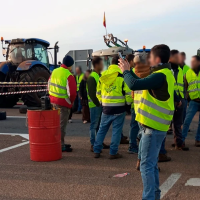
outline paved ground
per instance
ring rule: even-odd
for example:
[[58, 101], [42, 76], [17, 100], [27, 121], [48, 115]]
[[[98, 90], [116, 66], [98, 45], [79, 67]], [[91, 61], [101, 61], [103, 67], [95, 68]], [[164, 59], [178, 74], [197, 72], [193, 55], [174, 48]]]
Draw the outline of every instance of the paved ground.
[[[98, 159], [94, 159], [92, 154], [89, 150], [90, 146], [88, 132], [89, 124], [82, 124], [80, 115], [73, 115], [73, 123], [68, 125], [68, 134], [66, 141], [72, 144], [74, 149], [73, 153], [64, 153], [63, 158], [59, 161], [47, 163], [30, 162], [29, 146], [27, 143], [27, 137], [28, 129], [26, 126], [26, 115], [19, 114], [18, 108], [6, 110], [9, 117], [6, 121], [0, 121], [0, 200], [87, 200], [98, 200], [102, 199], [109, 200], [140, 200], [142, 192], [142, 185], [140, 173], [135, 168], [137, 156], [127, 154], [128, 145], [120, 145], [120, 152], [125, 156], [121, 159], [112, 161], [108, 159], [109, 153], [108, 149], [103, 151], [102, 158]], [[194, 137], [198, 122], [198, 117], [197, 115], [191, 127], [192, 132], [188, 136], [187, 144], [190, 148], [189, 152], [174, 151], [171, 147], [173, 140], [172, 136], [168, 136], [167, 141], [167, 146], [168, 154], [172, 157], [172, 161], [168, 163], [163, 163], [159, 164], [161, 169], [160, 176], [160, 183], [162, 191], [163, 200], [198, 200], [200, 199], [200, 148], [194, 147]], [[130, 116], [127, 116], [124, 128], [125, 135], [128, 135]], [[127, 172], [131, 174], [122, 178], [113, 178], [114, 175]], [[106, 141], [107, 145], [110, 141], [111, 131], [110, 130]], [[189, 184], [198, 186], [185, 186]], [[192, 178], [199, 178], [199, 179], [190, 179]]]

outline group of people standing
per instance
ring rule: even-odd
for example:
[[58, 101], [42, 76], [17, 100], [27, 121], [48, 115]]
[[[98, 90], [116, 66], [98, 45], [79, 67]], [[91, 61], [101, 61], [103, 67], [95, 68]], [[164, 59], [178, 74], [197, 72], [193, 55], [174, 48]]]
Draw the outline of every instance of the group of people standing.
[[[51, 102], [54, 106], [61, 109], [61, 128], [62, 150], [69, 152], [72, 150], [70, 144], [64, 144], [64, 138], [66, 131], [66, 125], [69, 114], [76, 97], [78, 100], [78, 109], [77, 114], [81, 112], [80, 106], [83, 106], [82, 112], [89, 114], [90, 118], [83, 113], [84, 120], [90, 123], [90, 140], [91, 146], [90, 150], [94, 153], [94, 158], [100, 158], [102, 149], [110, 149], [110, 159], [117, 159], [123, 157], [118, 152], [119, 143], [128, 143], [127, 137], [123, 136], [123, 127], [127, 108], [131, 108], [131, 118], [128, 153], [133, 154], [138, 154], [137, 169], [141, 171], [143, 186], [143, 199], [154, 200], [159, 200], [160, 198], [158, 161], [163, 162], [172, 160], [167, 155], [165, 148], [166, 133], [171, 133], [172, 128], [174, 135], [174, 146], [176, 150], [188, 151], [189, 149], [185, 144], [185, 142], [191, 121], [196, 113], [200, 108], [200, 57], [196, 56], [192, 56], [191, 69], [185, 63], [185, 53], [180, 53], [176, 50], [170, 50], [167, 45], [156, 45], [151, 49], [151, 53], [148, 56], [145, 52], [137, 55], [127, 55], [125, 60], [121, 59], [117, 56], [113, 56], [111, 64], [107, 70], [103, 71], [104, 65], [101, 57], [94, 57], [92, 61], [93, 67], [93, 71], [88, 71], [83, 75], [80, 68], [76, 70], [77, 75], [75, 79], [71, 73], [71, 67], [74, 63], [73, 59], [66, 55], [60, 68], [54, 70], [49, 80], [49, 91]], [[112, 124], [112, 136], [110, 145], [103, 144], [105, 137]], [[195, 144], [198, 148], [200, 145], [200, 130], [198, 127]], [[189, 101], [189, 106], [187, 109], [188, 99]]]

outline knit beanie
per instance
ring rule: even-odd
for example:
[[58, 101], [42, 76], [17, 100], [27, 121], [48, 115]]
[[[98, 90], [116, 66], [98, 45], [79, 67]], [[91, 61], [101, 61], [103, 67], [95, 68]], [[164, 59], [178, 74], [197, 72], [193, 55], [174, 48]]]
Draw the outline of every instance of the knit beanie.
[[74, 63], [74, 61], [72, 57], [68, 55], [64, 55], [66, 56], [63, 58], [63, 64], [67, 67], [71, 67]]

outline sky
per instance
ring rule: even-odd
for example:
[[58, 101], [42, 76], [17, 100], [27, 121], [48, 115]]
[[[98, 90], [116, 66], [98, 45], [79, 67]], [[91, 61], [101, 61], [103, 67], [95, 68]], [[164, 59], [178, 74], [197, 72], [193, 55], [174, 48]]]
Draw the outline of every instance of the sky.
[[[127, 38], [129, 40], [128, 44], [132, 49], [136, 50], [143, 47], [150, 48], [157, 44], [166, 44], [172, 49], [177, 49], [186, 52], [187, 56], [187, 64], [190, 64], [190, 60], [191, 56], [195, 55], [200, 47], [200, 26], [199, 13], [200, 1], [198, 0], [146, 0], [68, 0], [36, 0], [32, 1], [22, 0], [11, 0], [5, 1], [1, 4], [0, 19], [0, 34], [4, 39], [27, 38], [40, 38], [49, 41], [52, 47], [59, 40], [60, 50], [58, 56], [59, 61], [71, 50], [93, 49], [93, 51], [107, 48], [103, 40], [103, 36], [106, 32], [103, 26], [103, 14], [106, 13], [106, 21], [108, 33], [113, 33], [113, 35], [123, 40]], [[0, 61], [6, 60], [0, 53], [0, 55]]]

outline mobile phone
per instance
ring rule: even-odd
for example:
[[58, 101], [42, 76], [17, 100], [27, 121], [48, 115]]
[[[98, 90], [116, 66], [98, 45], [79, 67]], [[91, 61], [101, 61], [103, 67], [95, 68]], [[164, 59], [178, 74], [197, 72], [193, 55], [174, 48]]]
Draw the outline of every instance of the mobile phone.
[[118, 52], [118, 54], [119, 58], [123, 59], [121, 52]]

